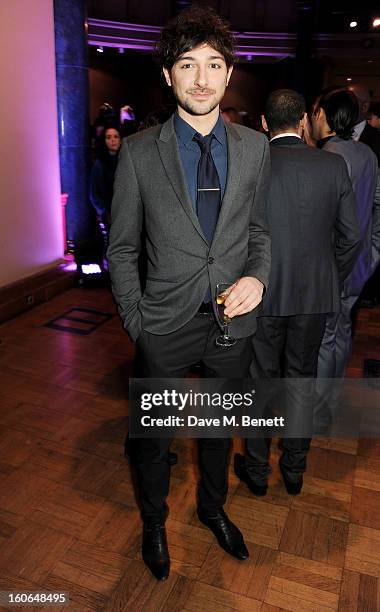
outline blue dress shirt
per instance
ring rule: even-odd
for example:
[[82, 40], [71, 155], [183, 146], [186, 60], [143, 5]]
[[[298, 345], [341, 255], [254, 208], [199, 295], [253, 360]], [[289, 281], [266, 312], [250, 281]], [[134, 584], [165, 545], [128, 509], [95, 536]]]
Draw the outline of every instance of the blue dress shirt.
[[[197, 190], [197, 177], [198, 163], [200, 159], [201, 153], [199, 145], [192, 140], [197, 131], [179, 116], [178, 113], [174, 113], [174, 124], [182, 165], [184, 172], [192, 205], [196, 212]], [[212, 131], [215, 137], [212, 142], [211, 149], [211, 154], [218, 173], [221, 190], [221, 200], [223, 197], [226, 185], [227, 175], [227, 157], [228, 151], [226, 130], [224, 122], [221, 115], [220, 116]]]

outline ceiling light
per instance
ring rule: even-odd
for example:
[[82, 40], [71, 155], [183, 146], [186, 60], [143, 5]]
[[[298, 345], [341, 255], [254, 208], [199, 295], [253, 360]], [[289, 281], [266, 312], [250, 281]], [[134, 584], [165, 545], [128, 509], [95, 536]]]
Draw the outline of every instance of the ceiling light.
[[96, 47], [98, 48], [96, 49], [98, 53], [103, 53], [104, 50], [102, 46], [98, 46], [100, 47]]
[[357, 21], [351, 21], [349, 25], [350, 25], [350, 28], [354, 28], [357, 27], [358, 23]]
[[347, 77], [347, 79], [346, 80], [350, 82], [351, 80], [352, 82], [352, 78], [351, 77]]
[[380, 25], [380, 18], [375, 18], [373, 21], [372, 25], [374, 26], [372, 27], [379, 27]]

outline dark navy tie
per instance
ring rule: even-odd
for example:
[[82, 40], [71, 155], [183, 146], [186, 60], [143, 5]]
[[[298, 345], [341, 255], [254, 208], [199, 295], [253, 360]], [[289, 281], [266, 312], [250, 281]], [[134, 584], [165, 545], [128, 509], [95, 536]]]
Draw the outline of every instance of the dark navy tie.
[[200, 225], [209, 245], [211, 245], [218, 219], [221, 199], [221, 194], [219, 178], [211, 153], [211, 146], [214, 135], [210, 134], [204, 137], [197, 132], [192, 139], [199, 145], [201, 152], [201, 156], [198, 164], [197, 181], [197, 206], [196, 210]]
[[[197, 206], [196, 210], [200, 225], [209, 245], [211, 245], [213, 238], [219, 214], [221, 195], [220, 184], [218, 175], [211, 153], [211, 146], [214, 135], [210, 134], [204, 137], [197, 132], [192, 139], [199, 145], [201, 152], [201, 156], [198, 164], [197, 181]], [[212, 300], [211, 288], [208, 288], [204, 300], [206, 303]]]

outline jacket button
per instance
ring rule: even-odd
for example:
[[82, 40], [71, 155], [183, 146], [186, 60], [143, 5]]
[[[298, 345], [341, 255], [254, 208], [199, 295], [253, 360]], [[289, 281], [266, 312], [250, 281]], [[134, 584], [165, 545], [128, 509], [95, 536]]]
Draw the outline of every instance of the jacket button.
[[214, 258], [213, 257], [209, 257], [208, 259], [208, 263], [211, 264], [215, 263], [214, 262]]

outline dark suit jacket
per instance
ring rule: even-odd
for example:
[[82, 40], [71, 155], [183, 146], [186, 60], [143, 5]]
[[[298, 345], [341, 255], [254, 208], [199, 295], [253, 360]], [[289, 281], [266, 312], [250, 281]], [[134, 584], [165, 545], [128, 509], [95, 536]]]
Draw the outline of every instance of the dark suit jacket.
[[[162, 126], [157, 126], [134, 135], [123, 141], [115, 182], [108, 259], [113, 291], [125, 327], [134, 341], [142, 328], [153, 334], [164, 335], [179, 329], [195, 315], [210, 285], [213, 294], [217, 282], [233, 282], [241, 276], [255, 276], [267, 285], [270, 267], [270, 242], [265, 209], [269, 175], [269, 149], [266, 137], [241, 125], [227, 124], [228, 170], [226, 187], [212, 245], [208, 245], [192, 206], [181, 163], [172, 117]], [[256, 329], [256, 311], [235, 318], [231, 325], [231, 333], [237, 337], [250, 336]], [[147, 256], [147, 278], [145, 292], [141, 288], [137, 262], [141, 247], [141, 232], [144, 222]]]
[[263, 301], [262, 314], [266, 316], [283, 316], [340, 311], [340, 286], [353, 267], [360, 245], [360, 236], [355, 207], [355, 200], [345, 162], [340, 156], [309, 147], [297, 137], [283, 137], [272, 141], [270, 148], [272, 171], [268, 202], [268, 221], [272, 243], [272, 264], [268, 290]]
[[373, 127], [367, 123], [361, 135], [360, 136], [359, 141], [362, 142], [370, 147], [377, 157], [378, 163], [379, 168], [380, 166], [380, 130]]

